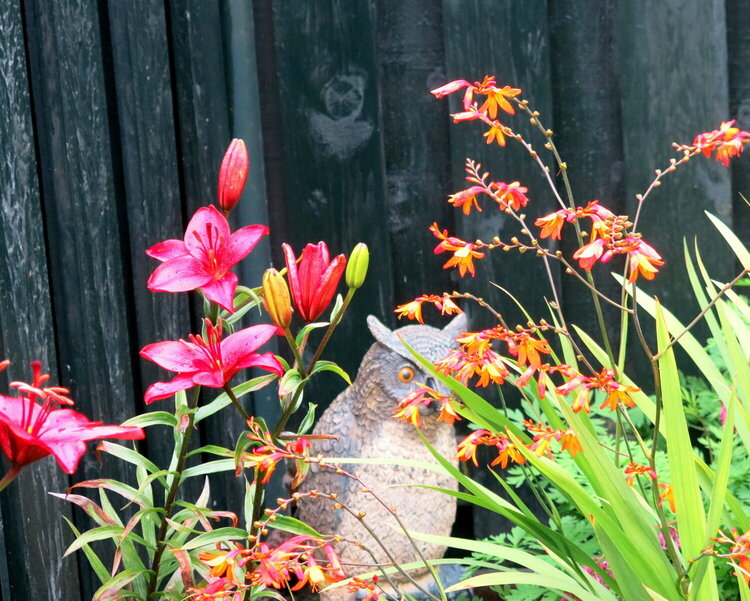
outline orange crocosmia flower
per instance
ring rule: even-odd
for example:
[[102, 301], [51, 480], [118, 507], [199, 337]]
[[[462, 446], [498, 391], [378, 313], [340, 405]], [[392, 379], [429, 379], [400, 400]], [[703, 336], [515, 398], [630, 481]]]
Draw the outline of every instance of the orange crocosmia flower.
[[514, 334], [512, 341], [508, 339], [508, 345], [510, 353], [517, 357], [517, 362], [519, 367], [523, 367], [528, 363], [539, 369], [542, 364], [541, 353], [546, 354], [550, 354], [551, 350], [547, 341], [536, 338], [525, 331]]
[[521, 185], [517, 180], [509, 184], [502, 182], [494, 182], [490, 187], [496, 191], [494, 198], [498, 202], [500, 210], [504, 210], [509, 207], [516, 211], [527, 205], [529, 201], [528, 197], [526, 196], [527, 188]]
[[[504, 147], [506, 144], [504, 126], [498, 124], [496, 125], [492, 125], [490, 129], [482, 136], [486, 138], [486, 143], [490, 144], [495, 141], [496, 141], [499, 146]], [[455, 115], [454, 118], [455, 121]]]
[[492, 340], [503, 339], [508, 335], [506, 329], [502, 326], [498, 326], [477, 332], [467, 332], [456, 338], [456, 340], [468, 354], [481, 354], [491, 349]]
[[641, 390], [636, 388], [628, 387], [615, 383], [617, 387], [608, 387], [608, 394], [601, 406], [600, 409], [608, 408], [612, 411], [616, 411], [618, 404], [622, 403], [625, 407], [634, 407], [635, 403], [628, 392]]
[[563, 431], [558, 430], [559, 436], [558, 440], [561, 442], [561, 449], [564, 451], [568, 451], [572, 457], [575, 457], [578, 453], [583, 451], [582, 444], [572, 428], [568, 428], [567, 430]]
[[717, 553], [718, 557], [726, 558], [730, 559], [730, 565], [734, 565], [737, 569], [735, 575], [742, 576], [746, 583], [750, 585], [750, 530], [739, 536], [737, 529], [731, 529], [732, 537], [729, 537], [720, 530], [719, 533], [722, 537], [712, 539], [717, 542], [732, 545], [727, 553]]
[[579, 261], [579, 266], [584, 270], [589, 271], [605, 251], [605, 241], [600, 238], [581, 247], [573, 254], [573, 258]]
[[347, 590], [350, 592], [355, 593], [361, 590], [368, 593], [362, 597], [358, 596], [359, 601], [377, 601], [380, 597], [380, 592], [377, 584], [378, 580], [377, 575], [373, 575], [372, 581], [366, 581], [356, 577], [352, 578]]
[[485, 253], [474, 250], [475, 245], [464, 241], [455, 237], [448, 236], [447, 230], [439, 230], [437, 224], [433, 223], [429, 228], [434, 236], [441, 240], [434, 250], [435, 255], [446, 251], [455, 253], [443, 266], [446, 269], [454, 266], [458, 266], [460, 276], [464, 276], [467, 271], [471, 272], [472, 277], [475, 276], [475, 268], [473, 262], [474, 259], [480, 259], [484, 257]]
[[541, 228], [540, 236], [542, 239], [549, 237], [553, 239], [560, 240], [562, 227], [566, 221], [572, 221], [570, 211], [566, 209], [562, 209], [543, 217], [541, 217], [535, 220], [535, 225]]
[[453, 401], [448, 397], [443, 397], [439, 399], [440, 405], [440, 412], [436, 421], [441, 421], [451, 426], [456, 421], [460, 421], [461, 419], [453, 406]]
[[420, 407], [427, 407], [433, 400], [431, 395], [432, 389], [425, 387], [421, 387], [412, 391], [400, 400], [396, 410], [393, 412], [392, 417], [400, 421], [407, 421], [411, 422], [413, 426], [418, 428], [422, 426], [421, 417], [419, 411]]
[[666, 499], [672, 512], [672, 513], [676, 513], [676, 508], [674, 496], [673, 489], [672, 485], [667, 483], [659, 483], [659, 487], [663, 489], [659, 496], [659, 505], [661, 506], [663, 501]]
[[525, 459], [514, 443], [505, 437], [497, 436], [496, 439], [495, 445], [498, 450], [498, 457], [489, 465], [493, 466], [498, 465], [505, 470], [510, 460], [519, 465], [525, 464]]
[[628, 280], [633, 283], [641, 275], [648, 280], [653, 280], [658, 271], [657, 267], [665, 264], [658, 252], [652, 247], [641, 239], [636, 239], [637, 241], [633, 249], [627, 252], [629, 263], [630, 274]]
[[337, 582], [344, 579], [337, 574], [332, 574], [327, 571], [316, 561], [312, 555], [308, 555], [304, 567], [300, 564], [294, 572], [300, 581], [290, 590], [294, 591], [299, 590], [309, 584], [312, 591], [314, 592], [330, 583]]
[[237, 544], [237, 548], [229, 550], [219, 549], [211, 551], [200, 552], [198, 555], [200, 561], [211, 568], [209, 572], [210, 576], [214, 578], [225, 578], [227, 582], [235, 586], [242, 584], [241, 579], [236, 576], [235, 568], [242, 568], [249, 560], [249, 551]]
[[400, 305], [396, 308], [394, 312], [397, 313], [399, 319], [403, 317], [406, 317], [410, 319], [416, 319], [419, 323], [423, 323], [422, 309], [423, 297], [420, 297], [410, 302]]
[[750, 142], [750, 132], [744, 131], [734, 127], [735, 119], [727, 122], [723, 122], [718, 130], [715, 130], [701, 134], [695, 137], [692, 146], [675, 145], [678, 150], [685, 150], [689, 151], [698, 150], [702, 152], [706, 157], [710, 157], [712, 152], [716, 151], [715, 160], [720, 161], [724, 166], [728, 166], [730, 158], [741, 155], [745, 143]]
[[476, 208], [477, 211], [481, 212], [482, 210], [477, 200], [477, 195], [481, 193], [485, 193], [485, 188], [481, 186], [473, 186], [469, 188], [451, 195], [448, 199], [448, 203], [453, 205], [456, 207], [461, 207], [464, 214], [468, 216], [471, 212], [472, 208]]
[[478, 445], [487, 443], [482, 440], [493, 435], [488, 431], [483, 429], [479, 429], [472, 432], [457, 445], [457, 452], [454, 458], [460, 461], [472, 461], [476, 467], [478, 463], [476, 455]]
[[634, 480], [636, 475], [645, 475], [649, 476], [653, 479], [657, 479], [657, 474], [649, 466], [638, 464], [630, 461], [623, 471], [626, 475], [626, 481], [632, 488], [634, 485]]
[[487, 98], [483, 104], [479, 109], [480, 112], [486, 112], [491, 119], [497, 118], [498, 107], [509, 114], [515, 114], [514, 108], [508, 99], [520, 95], [522, 90], [508, 86], [499, 89], [495, 87], [488, 88], [484, 91], [477, 91], [482, 94], [486, 94]]

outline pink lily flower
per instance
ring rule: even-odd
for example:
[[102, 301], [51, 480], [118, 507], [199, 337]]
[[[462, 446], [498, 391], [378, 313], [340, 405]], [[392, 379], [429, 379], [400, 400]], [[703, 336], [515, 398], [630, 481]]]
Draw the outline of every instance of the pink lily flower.
[[12, 471], [17, 472], [23, 467], [51, 454], [66, 473], [73, 474], [87, 448], [86, 442], [102, 438], [109, 438], [135, 440], [144, 438], [144, 431], [138, 427], [103, 425], [99, 422], [91, 422], [83, 415], [71, 409], [61, 409], [62, 405], [72, 405], [73, 401], [67, 397], [70, 391], [61, 387], [41, 387], [50, 375], [42, 373], [40, 363], [36, 361], [31, 364], [34, 376], [33, 384], [17, 382], [10, 383], [22, 393], [17, 397], [0, 396], [0, 447], [12, 465]]
[[338, 284], [346, 266], [346, 258], [342, 253], [329, 262], [329, 251], [324, 241], [317, 244], [307, 244], [303, 252], [298, 266], [294, 252], [289, 244], [282, 244], [288, 272], [288, 277], [293, 301], [298, 313], [304, 321], [309, 322], [315, 321], [329, 305], [336, 291]]
[[207, 298], [230, 312], [234, 312], [233, 301], [238, 279], [230, 270], [250, 253], [262, 236], [268, 234], [268, 228], [263, 225], [246, 226], [232, 233], [225, 217], [213, 206], [198, 208], [186, 229], [184, 241], [172, 239], [156, 244], [145, 252], [163, 263], [154, 270], [147, 283], [149, 290], [165, 292], [184, 292], [200, 288]]
[[206, 318], [206, 340], [200, 335], [190, 335], [188, 340], [166, 341], [149, 344], [140, 351], [141, 356], [178, 375], [169, 382], [156, 382], [149, 387], [145, 394], [145, 402], [149, 404], [155, 401], [170, 397], [179, 391], [188, 389], [196, 385], [201, 385], [214, 388], [223, 388], [241, 369], [256, 367], [280, 376], [284, 373], [283, 367], [271, 352], [261, 354], [254, 352], [273, 336], [284, 332], [275, 326], [264, 324], [252, 326], [234, 333], [222, 340], [222, 324], [220, 319], [216, 327]]

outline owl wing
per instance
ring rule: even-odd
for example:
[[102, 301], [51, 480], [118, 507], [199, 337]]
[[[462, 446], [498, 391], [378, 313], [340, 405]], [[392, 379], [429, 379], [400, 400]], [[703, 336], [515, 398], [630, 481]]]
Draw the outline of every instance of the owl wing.
[[[354, 416], [350, 410], [353, 396], [351, 388], [340, 393], [321, 416], [313, 430], [313, 435], [329, 435], [339, 437], [328, 439], [316, 439], [311, 441], [311, 457], [360, 457], [363, 440]], [[336, 473], [333, 469], [320, 467], [312, 463], [309, 472], [297, 491], [304, 494], [314, 490], [328, 494], [335, 494], [343, 500], [351, 496], [357, 488], [356, 481]], [[336, 533], [341, 520], [341, 511], [332, 511], [332, 502], [327, 499], [318, 498], [314, 499], [302, 498], [297, 503], [297, 517], [323, 534]], [[340, 466], [349, 471], [358, 469], [354, 464]]]

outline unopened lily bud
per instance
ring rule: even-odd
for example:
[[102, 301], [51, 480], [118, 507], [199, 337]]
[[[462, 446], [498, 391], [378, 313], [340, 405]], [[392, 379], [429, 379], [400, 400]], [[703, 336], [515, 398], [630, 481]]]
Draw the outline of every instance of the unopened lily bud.
[[363, 284], [367, 273], [369, 262], [369, 251], [366, 243], [358, 243], [355, 247], [350, 255], [346, 269], [345, 277], [347, 286], [354, 289], [360, 288]]
[[249, 158], [244, 141], [240, 139], [233, 139], [225, 154], [220, 168], [218, 186], [218, 204], [224, 212], [228, 213], [235, 207], [244, 189], [249, 169]]
[[284, 278], [276, 269], [270, 268], [263, 273], [262, 281], [262, 285], [265, 308], [274, 324], [285, 329], [290, 325], [292, 316], [292, 310], [290, 294], [288, 287]]

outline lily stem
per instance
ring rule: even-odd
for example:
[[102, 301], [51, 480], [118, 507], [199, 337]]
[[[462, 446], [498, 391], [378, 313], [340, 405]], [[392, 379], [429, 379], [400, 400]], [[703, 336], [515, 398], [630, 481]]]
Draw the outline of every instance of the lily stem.
[[226, 393], [240, 414], [247, 423], [251, 418], [250, 414], [246, 411], [234, 393], [228, 383], [225, 383], [223, 388]]
[[8, 471], [3, 477], [0, 481], [0, 491], [4, 490], [18, 475], [21, 471], [21, 467], [16, 465], [12, 465]]
[[200, 386], [196, 386], [193, 390], [193, 394], [188, 403], [187, 423], [183, 432], [173, 478], [166, 498], [157, 540], [157, 544], [151, 568], [152, 573], [149, 582], [146, 595], [147, 601], [155, 594], [158, 583], [159, 568], [162, 557], [167, 545], [165, 540], [174, 504], [180, 487], [182, 474], [184, 470], [194, 423], [194, 410], [198, 402]]

